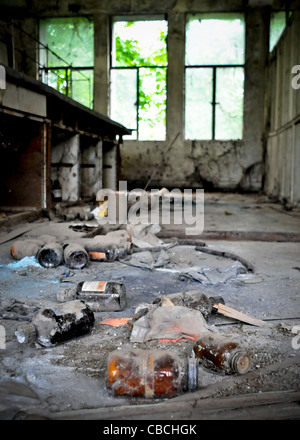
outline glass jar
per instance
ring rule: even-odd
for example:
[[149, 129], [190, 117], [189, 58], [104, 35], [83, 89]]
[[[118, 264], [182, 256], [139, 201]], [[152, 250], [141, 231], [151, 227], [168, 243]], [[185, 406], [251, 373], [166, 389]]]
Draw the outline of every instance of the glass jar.
[[171, 351], [165, 350], [158, 351], [144, 350], [120, 350], [110, 353], [108, 358], [107, 369], [107, 388], [116, 396], [131, 396], [151, 398], [162, 397], [172, 397], [186, 391], [194, 391], [198, 386], [198, 377], [197, 360], [194, 358], [187, 358], [183, 359]]

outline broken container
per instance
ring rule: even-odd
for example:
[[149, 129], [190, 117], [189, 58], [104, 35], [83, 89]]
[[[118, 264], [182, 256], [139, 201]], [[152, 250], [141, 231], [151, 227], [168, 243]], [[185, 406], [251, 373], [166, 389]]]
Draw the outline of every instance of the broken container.
[[197, 360], [194, 358], [182, 358], [173, 352], [166, 350], [157, 351], [143, 350], [130, 350], [118, 351], [110, 353], [107, 364], [107, 387], [114, 396], [131, 396], [151, 398], [164, 397], [172, 397], [187, 391], [193, 391], [197, 389], [198, 385], [198, 375]]
[[50, 347], [56, 345], [56, 344], [88, 333], [92, 328], [94, 324], [94, 316], [93, 312], [88, 306], [81, 301], [69, 301], [67, 303], [49, 308], [40, 309], [33, 317], [31, 323], [26, 323], [20, 326], [15, 333], [19, 343], [30, 343], [36, 341], [43, 347]]

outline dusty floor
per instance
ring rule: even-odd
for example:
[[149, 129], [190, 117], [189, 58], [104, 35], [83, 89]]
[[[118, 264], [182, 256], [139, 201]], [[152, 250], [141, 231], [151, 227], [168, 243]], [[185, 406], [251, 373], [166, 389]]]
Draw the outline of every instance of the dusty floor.
[[[177, 245], [167, 250], [170, 260], [169, 264], [158, 270], [147, 270], [119, 262], [105, 263], [90, 262], [84, 270], [76, 271], [69, 279], [63, 278], [68, 269], [63, 265], [53, 270], [34, 266], [18, 267], [9, 265], [15, 262], [10, 255], [11, 240], [5, 241], [5, 234], [27, 230], [20, 238], [35, 237], [45, 233], [62, 237], [68, 236], [76, 238], [85, 234], [71, 229], [71, 223], [45, 219], [2, 228], [0, 251], [0, 286], [2, 313], [0, 323], [6, 331], [5, 348], [0, 350], [0, 419], [28, 419], [33, 418], [119, 420], [148, 419], [150, 407], [152, 419], [194, 420], [222, 418], [300, 418], [299, 403], [299, 337], [277, 327], [281, 323], [291, 327], [300, 325], [299, 293], [300, 289], [300, 216], [297, 210], [286, 212], [278, 205], [258, 196], [224, 195], [213, 194], [205, 200], [205, 230], [199, 241], [206, 242], [202, 252], [193, 245]], [[218, 315], [210, 315], [207, 324], [214, 325], [218, 332], [237, 337], [252, 356], [251, 371], [244, 376], [225, 375], [199, 364], [199, 391], [170, 399], [160, 399], [118, 398], [111, 396], [106, 387], [106, 368], [107, 356], [111, 351], [129, 348], [148, 349], [170, 349], [182, 356], [191, 354], [193, 342], [184, 340], [173, 343], [154, 341], [143, 343], [130, 343], [130, 326], [113, 327], [99, 323], [106, 317], [134, 317], [135, 308], [142, 303], [151, 303], [156, 297], [186, 290], [200, 290], [208, 296], [222, 296], [228, 306], [252, 316], [273, 323], [275, 328], [262, 328], [249, 325]], [[126, 285], [128, 305], [122, 312], [95, 312], [95, 324], [91, 333], [50, 348], [40, 348], [18, 344], [14, 333], [22, 318], [22, 309], [14, 309], [15, 314], [3, 313], [4, 306], [16, 299], [28, 306], [26, 320], [30, 319], [34, 309], [56, 301], [56, 294], [60, 286], [87, 280], [119, 280]], [[225, 269], [235, 263], [233, 256], [237, 256], [255, 270], [229, 279], [221, 278], [203, 282], [167, 269], [194, 267]], [[258, 239], [252, 239], [255, 232]], [[218, 251], [216, 255], [208, 251]]]

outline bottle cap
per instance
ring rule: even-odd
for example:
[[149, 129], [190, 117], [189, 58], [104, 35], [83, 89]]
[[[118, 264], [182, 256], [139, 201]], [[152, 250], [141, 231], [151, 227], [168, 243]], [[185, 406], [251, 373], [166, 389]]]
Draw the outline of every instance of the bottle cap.
[[241, 375], [246, 373], [249, 371], [251, 363], [250, 357], [244, 352], [237, 351], [239, 352], [235, 353], [231, 360], [231, 367], [233, 371]]
[[188, 390], [190, 391], [194, 391], [198, 389], [198, 360], [195, 358], [190, 357], [189, 359], [188, 357], [187, 368], [187, 372]]

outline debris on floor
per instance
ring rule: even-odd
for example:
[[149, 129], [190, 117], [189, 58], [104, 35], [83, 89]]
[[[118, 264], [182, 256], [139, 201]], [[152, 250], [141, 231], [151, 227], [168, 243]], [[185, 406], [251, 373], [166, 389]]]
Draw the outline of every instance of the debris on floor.
[[[38, 251], [53, 243], [59, 244], [63, 257], [59, 264], [49, 268], [53, 258], [48, 257], [48, 271], [35, 256], [36, 246], [23, 248], [28, 255], [23, 258], [14, 258], [13, 253], [7, 256], [17, 261], [2, 266], [1, 270], [18, 269], [23, 281], [28, 284], [22, 298], [1, 299], [0, 308], [1, 325], [8, 322], [7, 329], [14, 329], [9, 343], [13, 345], [16, 339], [20, 350], [14, 348], [10, 359], [6, 358], [1, 371], [5, 374], [24, 374], [25, 380], [42, 389], [41, 383], [28, 380], [34, 361], [44, 374], [56, 367], [64, 382], [64, 374], [75, 372], [95, 381], [97, 391], [102, 399], [111, 399], [110, 391], [115, 396], [134, 396], [152, 400], [161, 397], [167, 398], [220, 382], [225, 374], [244, 376], [249, 391], [263, 382], [261, 377], [256, 378], [258, 385], [247, 381], [247, 371], [259, 371], [264, 364], [270, 365], [283, 354], [269, 346], [269, 341], [286, 341], [298, 335], [294, 326], [283, 323], [279, 326], [268, 320], [271, 305], [264, 308], [264, 315], [259, 313], [259, 300], [243, 302], [249, 292], [260, 288], [266, 277], [262, 270], [257, 275], [244, 262], [232, 258], [232, 254], [221, 251], [215, 255], [199, 252], [195, 243], [179, 245], [177, 241], [170, 243], [157, 238], [158, 229], [151, 224], [140, 228], [131, 227], [85, 237], [79, 231], [71, 236], [53, 235], [47, 237], [40, 235], [35, 240], [28, 237], [18, 242], [38, 244]], [[164, 379], [172, 381], [173, 366], [178, 365], [176, 355], [184, 366], [190, 363], [190, 386], [185, 378], [181, 384], [175, 383], [171, 395], [164, 385], [158, 392], [158, 382], [143, 388], [146, 378], [150, 378], [156, 358], [147, 355], [148, 351], [160, 354], [167, 348], [169, 363], [156, 364]], [[126, 381], [132, 379], [132, 369], [128, 369], [124, 359], [132, 359], [132, 352], [135, 360], [140, 357], [153, 364], [147, 373], [139, 371], [136, 383], [139, 392], [128, 391]], [[36, 296], [34, 300], [26, 298], [26, 291], [41, 289], [40, 280], [48, 287], [53, 283], [47, 294], [46, 304]], [[75, 259], [77, 267], [72, 266], [68, 261], [66, 250], [76, 243], [76, 250], [88, 257], [81, 268], [82, 258]], [[106, 388], [105, 369], [108, 364], [118, 378]], [[92, 258], [91, 252], [104, 252], [105, 248], [111, 252], [110, 256]], [[28, 350], [30, 357], [14, 366], [15, 358], [22, 359], [22, 351]], [[94, 403], [78, 402], [78, 408], [92, 407]], [[43, 356], [44, 366], [39, 365], [39, 356]], [[78, 313], [69, 308], [78, 304]], [[196, 380], [192, 372], [196, 369], [199, 373]], [[114, 365], [106, 363], [108, 358], [114, 360]], [[52, 397], [52, 408], [56, 409], [56, 403]], [[256, 313], [267, 320], [255, 318]], [[5, 292], [6, 286], [3, 281], [1, 289]], [[14, 295], [14, 286], [8, 291]], [[264, 335], [258, 341], [257, 334]], [[37, 346], [48, 350], [36, 350]], [[185, 367], [179, 371], [185, 375]]]
[[61, 342], [89, 333], [94, 324], [94, 314], [87, 305], [80, 301], [73, 301], [60, 305], [51, 307], [53, 308], [40, 309], [34, 315], [30, 324], [22, 324], [16, 331], [16, 335], [19, 343], [30, 343], [35, 341], [43, 347], [51, 347]]

